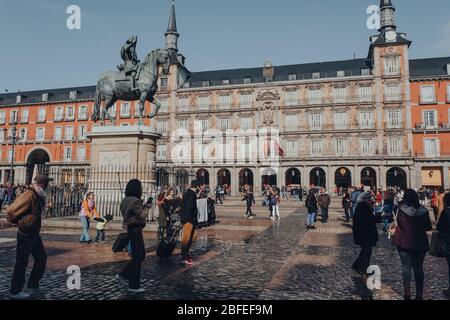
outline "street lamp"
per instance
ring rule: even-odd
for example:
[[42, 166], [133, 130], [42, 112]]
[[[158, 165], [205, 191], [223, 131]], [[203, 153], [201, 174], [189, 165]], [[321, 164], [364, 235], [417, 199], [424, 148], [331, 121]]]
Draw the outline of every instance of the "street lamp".
[[6, 128], [3, 129], [4, 135], [8, 141], [12, 144], [12, 151], [10, 169], [10, 173], [9, 180], [10, 186], [12, 186], [14, 182], [13, 171], [14, 173], [14, 161], [15, 147], [16, 143], [21, 141], [23, 139], [21, 134], [23, 134], [25, 130], [23, 129], [22, 128], [21, 133], [18, 137], [17, 134], [17, 121], [16, 119], [17, 113], [15, 113], [11, 122], [12, 126], [11, 135], [7, 137], [8, 131]]

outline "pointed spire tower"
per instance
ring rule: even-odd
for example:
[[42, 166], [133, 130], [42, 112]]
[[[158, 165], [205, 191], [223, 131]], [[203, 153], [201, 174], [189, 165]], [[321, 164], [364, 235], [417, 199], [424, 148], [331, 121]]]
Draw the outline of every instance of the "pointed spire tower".
[[381, 0], [380, 3], [380, 32], [395, 31], [397, 28], [395, 21], [395, 8], [392, 4], [391, 0]]
[[180, 35], [177, 30], [176, 16], [175, 7], [175, 2], [176, 1], [172, 0], [171, 12], [170, 13], [168, 27], [166, 34], [165, 32], [166, 42], [166, 49], [168, 49], [176, 58], [178, 51], [178, 39]]

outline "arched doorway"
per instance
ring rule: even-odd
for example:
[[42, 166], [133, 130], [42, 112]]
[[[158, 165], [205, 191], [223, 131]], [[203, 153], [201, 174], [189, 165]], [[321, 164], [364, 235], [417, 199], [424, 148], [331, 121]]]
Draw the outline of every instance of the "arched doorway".
[[217, 185], [219, 186], [223, 186], [225, 185], [230, 186], [231, 184], [231, 174], [229, 170], [227, 169], [222, 169], [218, 171], [217, 176]]
[[377, 189], [377, 174], [375, 170], [371, 167], [367, 167], [361, 170], [361, 185], [365, 187], [369, 187], [372, 191]]
[[260, 187], [263, 187], [267, 185], [272, 186], [277, 186], [277, 175], [275, 170], [271, 168], [267, 168], [263, 170], [261, 176], [262, 186]]
[[394, 167], [387, 171], [386, 178], [386, 186], [388, 187], [392, 187], [399, 188], [403, 190], [407, 190], [407, 177], [406, 173], [403, 169], [396, 167]]
[[39, 148], [34, 150], [28, 155], [26, 165], [26, 184], [31, 184], [35, 173], [35, 169], [37, 165], [38, 166], [37, 170], [38, 168], [39, 173], [48, 173], [48, 169], [45, 165], [49, 163], [50, 161], [50, 157], [48, 153], [44, 150]]
[[156, 170], [156, 184], [159, 188], [160, 185], [161, 187], [168, 186], [169, 184], [169, 174], [166, 169], [161, 168]]
[[182, 190], [186, 189], [185, 188], [189, 183], [189, 176], [188, 172], [184, 169], [178, 169], [176, 173], [176, 185], [181, 187]]
[[196, 175], [197, 177], [197, 179], [200, 185], [209, 185], [209, 172], [205, 169], [201, 169], [199, 170], [198, 170]]
[[318, 186], [319, 187], [326, 187], [326, 175], [325, 171], [321, 168], [314, 168], [310, 173], [310, 185]]
[[253, 173], [250, 169], [246, 168], [244, 169], [242, 169], [239, 174], [239, 185], [240, 187], [246, 185], [248, 185], [252, 187], [254, 186], [254, 177]]
[[285, 184], [286, 186], [293, 185], [300, 186], [301, 184], [301, 174], [299, 170], [295, 168], [292, 168], [286, 171], [285, 180]]
[[342, 188], [344, 190], [348, 190], [350, 186], [351, 188], [352, 182], [352, 176], [351, 171], [347, 168], [343, 167], [336, 169], [335, 176], [335, 184], [338, 189]]

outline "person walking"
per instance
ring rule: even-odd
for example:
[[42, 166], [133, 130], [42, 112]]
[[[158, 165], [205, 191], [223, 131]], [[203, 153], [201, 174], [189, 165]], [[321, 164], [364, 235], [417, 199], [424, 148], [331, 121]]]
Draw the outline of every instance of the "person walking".
[[246, 201], [246, 210], [245, 217], [248, 219], [253, 219], [254, 216], [257, 216], [253, 214], [251, 208], [253, 204], [256, 204], [253, 193], [251, 191], [249, 186], [248, 186], [245, 191], [243, 200], [241, 201]]
[[19, 197], [16, 200], [7, 210], [8, 220], [12, 223], [18, 226], [17, 237], [16, 257], [13, 274], [11, 282], [10, 292], [12, 299], [26, 299], [30, 297], [29, 293], [23, 291], [26, 270], [30, 254], [33, 256], [34, 261], [33, 266], [28, 282], [28, 289], [35, 291], [39, 289], [40, 282], [45, 272], [47, 258], [47, 254], [40, 235], [42, 215], [45, 213], [46, 202], [45, 191], [48, 187], [49, 183], [54, 180], [43, 174], [38, 174], [34, 180], [35, 183]]
[[405, 300], [411, 300], [411, 278], [412, 274], [411, 270], [414, 270], [414, 274], [416, 286], [416, 300], [422, 300], [423, 296], [424, 274], [423, 265], [426, 254], [430, 249], [427, 231], [433, 230], [428, 210], [424, 207], [420, 205], [418, 194], [413, 189], [408, 189], [405, 193], [402, 202], [398, 203], [397, 218], [397, 225], [395, 233], [392, 240], [392, 244], [397, 247], [400, 257], [402, 265], [402, 274], [404, 290], [404, 296]]
[[275, 189], [273, 193], [270, 202], [271, 200], [272, 210], [271, 219], [274, 220], [280, 220], [279, 205], [280, 201], [280, 197], [279, 190]]
[[80, 213], [80, 218], [82, 226], [82, 233], [80, 239], [80, 243], [91, 243], [92, 241], [90, 238], [89, 233], [90, 223], [92, 219], [96, 218], [96, 219], [100, 218], [96, 208], [95, 201], [95, 196], [93, 192], [88, 192], [86, 198], [82, 203], [82, 207]]
[[146, 255], [143, 234], [143, 229], [145, 228], [150, 206], [151, 196], [145, 206], [142, 197], [142, 184], [140, 180], [134, 179], [128, 182], [125, 191], [125, 196], [120, 205], [120, 210], [123, 217], [123, 226], [127, 231], [128, 237], [130, 241], [131, 251], [131, 259], [127, 265], [122, 270], [116, 278], [121, 280], [128, 281], [128, 291], [132, 293], [144, 293], [145, 289], [141, 288], [141, 283], [140, 279], [141, 275], [141, 265], [144, 260]]
[[216, 202], [217, 206], [220, 200], [220, 204], [223, 205], [223, 202], [221, 193], [222, 189], [220, 186], [217, 186], [215, 190], [215, 204]]
[[450, 299], [450, 193], [447, 193], [444, 197], [444, 205], [445, 209], [442, 213], [439, 220], [437, 225], [437, 229], [439, 232], [439, 239], [441, 247], [441, 252], [445, 257], [447, 262], [448, 270], [448, 286], [443, 292], [444, 296], [448, 299]]
[[106, 228], [111, 221], [113, 220], [113, 216], [111, 215], [107, 215], [104, 217], [98, 218], [94, 218], [95, 221], [97, 221], [96, 228], [96, 236], [95, 241], [98, 245], [99, 241], [102, 244], [106, 242]]
[[329, 210], [330, 202], [331, 204], [331, 199], [326, 189], [325, 188], [321, 188], [321, 192], [318, 198], [318, 202], [321, 209], [322, 217], [322, 223], [327, 223], [329, 218], [328, 214]]
[[306, 228], [309, 230], [310, 229], [316, 229], [315, 224], [315, 219], [318, 209], [318, 205], [314, 189], [311, 189], [305, 201], [305, 204], [307, 208], [308, 212], [308, 216]]
[[342, 199], [342, 206], [344, 210], [345, 216], [345, 222], [350, 222], [351, 218], [350, 209], [351, 211], [351, 201], [350, 196], [348, 192], [345, 192], [345, 193]]
[[181, 244], [182, 263], [188, 266], [193, 266], [193, 259], [189, 256], [189, 251], [192, 244], [195, 232], [195, 227], [197, 223], [198, 212], [197, 205], [197, 195], [199, 184], [197, 180], [193, 180], [189, 189], [184, 193], [182, 201], [182, 208], [180, 217], [183, 228], [182, 229], [183, 234]]
[[373, 247], [376, 247], [378, 240], [378, 232], [376, 224], [381, 222], [381, 218], [374, 215], [372, 194], [369, 192], [362, 192], [358, 200], [353, 218], [353, 225], [352, 229], [353, 233], [354, 243], [360, 246], [361, 250], [359, 256], [353, 264], [352, 267], [359, 275], [366, 275], [370, 262]]

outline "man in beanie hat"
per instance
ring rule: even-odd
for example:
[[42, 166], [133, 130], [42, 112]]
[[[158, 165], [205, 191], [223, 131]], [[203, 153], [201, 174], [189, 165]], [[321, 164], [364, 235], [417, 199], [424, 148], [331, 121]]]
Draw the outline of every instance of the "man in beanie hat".
[[28, 266], [28, 260], [31, 253], [34, 259], [33, 268], [28, 283], [28, 289], [33, 290], [39, 289], [39, 283], [43, 276], [45, 271], [47, 256], [40, 234], [41, 224], [41, 218], [45, 211], [46, 203], [45, 191], [49, 184], [49, 182], [54, 180], [43, 174], [39, 174], [34, 178], [34, 183], [31, 188], [22, 193], [7, 210], [8, 220], [12, 223], [18, 226], [17, 237], [16, 259], [11, 284], [10, 292], [13, 299], [25, 299], [29, 298], [30, 294], [24, 291], [26, 267]]

